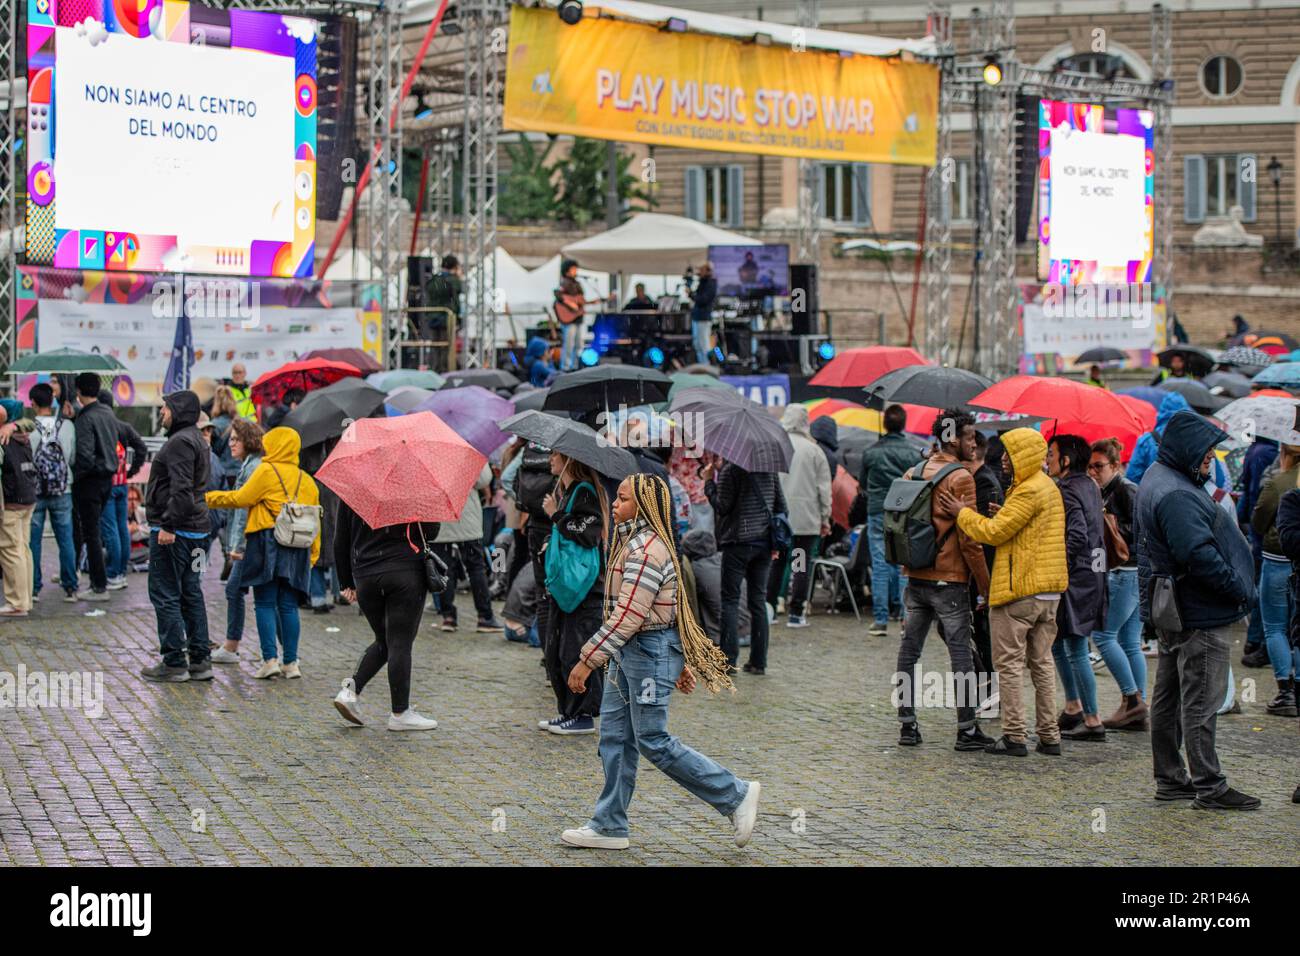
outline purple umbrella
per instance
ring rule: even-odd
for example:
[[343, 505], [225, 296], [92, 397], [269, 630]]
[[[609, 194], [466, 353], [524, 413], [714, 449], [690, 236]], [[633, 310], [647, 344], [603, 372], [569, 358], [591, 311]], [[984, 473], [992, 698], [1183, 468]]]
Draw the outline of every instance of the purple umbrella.
[[431, 411], [475, 449], [487, 456], [511, 439], [498, 426], [499, 422], [514, 413], [513, 402], [479, 386], [464, 387], [437, 391], [414, 408], [412, 412]]

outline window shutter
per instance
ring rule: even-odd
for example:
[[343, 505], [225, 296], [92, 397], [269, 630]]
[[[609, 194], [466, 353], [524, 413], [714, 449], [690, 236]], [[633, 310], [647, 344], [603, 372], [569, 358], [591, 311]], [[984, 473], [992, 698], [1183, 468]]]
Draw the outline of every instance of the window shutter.
[[744, 167], [737, 164], [727, 166], [727, 181], [729, 218], [728, 225], [732, 227], [743, 227], [745, 223], [743, 206], [744, 202], [744, 182], [743, 177]]
[[1238, 181], [1238, 201], [1243, 210], [1243, 222], [1255, 222], [1257, 217], [1257, 210], [1256, 191], [1259, 169], [1256, 156], [1252, 154], [1241, 154], [1236, 157], [1236, 173]]
[[851, 206], [852, 220], [855, 225], [869, 225], [871, 221], [870, 194], [870, 165], [863, 163], [853, 163], [852, 168], [852, 201]]
[[1206, 211], [1206, 180], [1205, 157], [1201, 155], [1189, 155], [1184, 158], [1184, 221], [1188, 223], [1199, 223], [1205, 221]]
[[704, 169], [700, 166], [688, 166], [685, 172], [685, 214], [688, 219], [704, 220]]

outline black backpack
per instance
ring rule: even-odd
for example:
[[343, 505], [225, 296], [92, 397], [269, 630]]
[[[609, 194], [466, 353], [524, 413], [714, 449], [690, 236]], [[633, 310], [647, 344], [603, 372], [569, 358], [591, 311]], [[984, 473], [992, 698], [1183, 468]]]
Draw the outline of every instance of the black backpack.
[[37, 498], [37, 474], [31, 447], [28, 442], [12, 441], [4, 447], [3, 477], [2, 482], [5, 503], [24, 506], [36, 504]]
[[[891, 563], [917, 569], [925, 569], [933, 566], [945, 539], [936, 539], [932, 516], [931, 503], [935, 487], [948, 475], [964, 467], [955, 461], [943, 467], [930, 479], [915, 479], [908, 477], [918, 468], [924, 468], [924, 463], [911, 469], [891, 483], [884, 502], [884, 542], [887, 561]], [[955, 524], [948, 534], [957, 528]]]
[[544, 498], [555, 488], [556, 478], [550, 471], [550, 452], [529, 441], [522, 453], [523, 457], [516, 479], [517, 506], [532, 518], [548, 522], [551, 520], [543, 508]]

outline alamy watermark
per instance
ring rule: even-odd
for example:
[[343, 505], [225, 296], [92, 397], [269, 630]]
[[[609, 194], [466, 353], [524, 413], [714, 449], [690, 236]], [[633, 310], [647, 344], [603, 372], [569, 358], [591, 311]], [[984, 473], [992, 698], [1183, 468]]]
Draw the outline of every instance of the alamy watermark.
[[102, 672], [28, 671], [25, 665], [20, 664], [14, 672], [0, 670], [0, 709], [49, 709], [81, 710], [87, 718], [97, 719], [103, 715], [104, 679]]
[[250, 329], [260, 325], [261, 308], [259, 283], [236, 279], [206, 278], [185, 278], [176, 280], [158, 279], [153, 286], [152, 314], [157, 318], [177, 318], [183, 314], [193, 319], [214, 319], [240, 322], [241, 328]]
[[1042, 310], [1045, 317], [1057, 319], [1129, 319], [1139, 328], [1149, 326], [1153, 320], [1154, 293], [1151, 283], [1089, 283], [1073, 284], [1047, 283], [1042, 288]]

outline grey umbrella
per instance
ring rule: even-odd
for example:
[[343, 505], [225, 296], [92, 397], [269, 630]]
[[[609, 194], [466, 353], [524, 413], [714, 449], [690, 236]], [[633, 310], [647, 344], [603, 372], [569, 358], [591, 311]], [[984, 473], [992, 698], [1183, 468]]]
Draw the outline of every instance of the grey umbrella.
[[903, 403], [940, 408], [951, 408], [961, 406], [993, 384], [991, 380], [965, 369], [940, 366], [916, 365], [896, 369], [882, 376], [864, 390], [868, 396], [867, 405], [879, 409], [890, 403]]
[[587, 426], [581, 423], [537, 410], [526, 410], [508, 417], [498, 424], [501, 430], [561, 453], [587, 465], [599, 473], [615, 480], [620, 480], [640, 470], [635, 457], [625, 449], [612, 445]]
[[1178, 379], [1172, 378], [1164, 381], [1157, 387], [1162, 390], [1176, 392], [1182, 395], [1195, 410], [1203, 412], [1213, 412], [1228, 404], [1231, 400], [1214, 394], [1202, 382], [1192, 379]]
[[681, 415], [687, 440], [694, 443], [749, 472], [774, 473], [788, 471], [795, 450], [788, 435], [766, 408], [737, 394], [735, 399], [721, 399], [722, 389], [686, 389], [676, 396], [670, 406], [671, 411]]
[[490, 390], [503, 389], [512, 390], [520, 384], [520, 380], [508, 371], [492, 368], [475, 368], [452, 371], [445, 373], [445, 388], [457, 388], [472, 385], [476, 385]]
[[512, 398], [516, 412], [531, 410], [541, 411], [548, 392], [546, 388], [532, 388], [525, 391], [517, 391], [513, 394]]
[[1201, 381], [1216, 394], [1225, 395], [1235, 399], [1247, 396], [1251, 390], [1251, 379], [1242, 373], [1227, 371], [1217, 371], [1209, 374]]
[[281, 425], [298, 431], [303, 448], [340, 436], [351, 422], [357, 419], [370, 417], [382, 409], [386, 396], [384, 392], [355, 377], [348, 377], [310, 392], [298, 407], [283, 418]]

